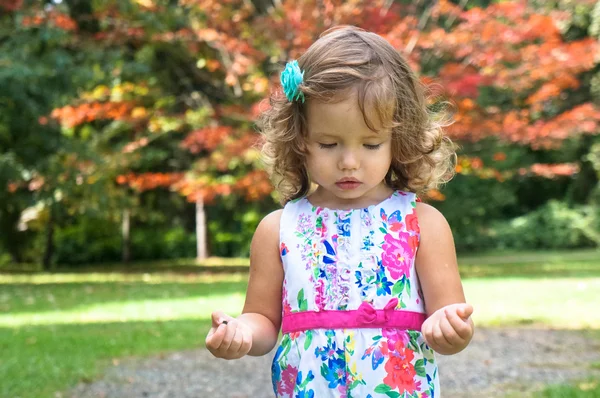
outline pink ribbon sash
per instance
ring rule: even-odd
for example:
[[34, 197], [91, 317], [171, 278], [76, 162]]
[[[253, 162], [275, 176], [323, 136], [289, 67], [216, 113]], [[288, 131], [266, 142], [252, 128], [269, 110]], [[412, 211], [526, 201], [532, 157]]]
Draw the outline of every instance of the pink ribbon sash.
[[285, 314], [282, 319], [282, 330], [283, 334], [314, 329], [343, 329], [366, 328], [388, 328], [412, 330], [420, 331], [427, 314], [402, 310], [394, 310], [398, 303], [398, 299], [393, 297], [383, 309], [376, 309], [370, 304], [366, 302], [362, 303], [357, 310], [340, 311], [336, 310], [320, 311], [304, 311]]

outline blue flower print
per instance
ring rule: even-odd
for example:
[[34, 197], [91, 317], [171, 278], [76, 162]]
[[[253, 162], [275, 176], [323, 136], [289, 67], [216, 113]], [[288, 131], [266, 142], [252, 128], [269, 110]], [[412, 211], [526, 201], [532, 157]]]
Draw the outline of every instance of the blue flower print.
[[375, 283], [377, 288], [377, 295], [382, 296], [387, 294], [391, 294], [391, 287], [394, 284], [388, 280], [385, 274], [385, 271], [383, 267], [380, 267], [376, 275], [376, 279]]

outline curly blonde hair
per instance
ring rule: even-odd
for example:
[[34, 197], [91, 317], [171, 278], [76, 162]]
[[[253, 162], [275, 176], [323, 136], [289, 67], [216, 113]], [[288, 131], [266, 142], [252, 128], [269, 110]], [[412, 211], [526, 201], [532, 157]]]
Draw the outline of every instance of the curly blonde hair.
[[[376, 132], [375, 125], [392, 131], [392, 161], [384, 182], [391, 188], [409, 191], [421, 194], [452, 178], [454, 169], [452, 160], [456, 158], [454, 144], [443, 133], [442, 128], [449, 124], [449, 119], [444, 111], [433, 112], [428, 108], [424, 87], [401, 55], [384, 39], [378, 35], [352, 26], [342, 26], [326, 30], [297, 61], [304, 74], [304, 80], [298, 87], [308, 101], [333, 102], [352, 91], [356, 93], [360, 110], [368, 127]], [[306, 143], [307, 135], [306, 104], [297, 100], [291, 103], [279, 89], [270, 98], [271, 107], [262, 114], [259, 120], [259, 127], [263, 137], [262, 156], [282, 203], [307, 195], [311, 188], [305, 160], [307, 154]]]

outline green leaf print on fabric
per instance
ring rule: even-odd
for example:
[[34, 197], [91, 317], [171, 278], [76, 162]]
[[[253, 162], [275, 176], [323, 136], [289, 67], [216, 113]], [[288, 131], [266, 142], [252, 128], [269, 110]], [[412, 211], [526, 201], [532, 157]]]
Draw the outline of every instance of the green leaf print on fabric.
[[308, 330], [307, 332], [306, 330], [306, 337], [304, 345], [304, 350], [307, 351], [310, 346], [311, 343], [313, 338], [313, 332], [312, 330]]
[[280, 359], [283, 358], [285, 358], [290, 351], [291, 349], [291, 340], [290, 336], [286, 334], [287, 335], [284, 335], [280, 343], [283, 348], [282, 355], [281, 353]]
[[409, 340], [407, 346], [407, 347], [413, 351], [417, 352], [422, 350], [422, 346], [421, 349], [418, 343], [418, 339], [420, 335], [420, 332], [415, 331], [411, 330], [408, 330], [407, 333], [409, 336]]
[[308, 307], [308, 303], [306, 299], [304, 297], [304, 289], [301, 289], [298, 294], [297, 300], [298, 302], [298, 306], [300, 311], [307, 311]]
[[396, 297], [400, 298], [405, 287], [406, 283], [406, 277], [402, 275], [402, 279], [398, 280], [394, 285], [392, 289], [392, 295]]
[[384, 394], [390, 391], [391, 391], [391, 387], [385, 384], [381, 384], [377, 386], [374, 391], [377, 393], [381, 393]]
[[411, 293], [411, 287], [410, 280], [404, 274], [401, 279], [397, 281], [392, 288], [392, 295], [400, 299], [401, 303], [401, 308], [405, 308], [403, 304], [403, 295], [405, 291], [406, 298], [410, 299]]
[[425, 364], [425, 363], [423, 359], [420, 359], [416, 361], [415, 366], [415, 370], [417, 375], [421, 377], [426, 377]]

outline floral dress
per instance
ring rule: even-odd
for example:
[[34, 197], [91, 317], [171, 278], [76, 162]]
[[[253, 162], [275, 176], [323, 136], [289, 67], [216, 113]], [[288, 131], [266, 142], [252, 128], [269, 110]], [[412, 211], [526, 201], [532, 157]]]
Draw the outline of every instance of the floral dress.
[[[326, 313], [334, 316], [355, 314], [365, 305], [381, 311], [404, 312], [424, 317], [424, 303], [414, 265], [414, 261], [419, 243], [419, 227], [415, 211], [416, 198], [414, 193], [397, 191], [380, 203], [363, 209], [337, 210], [314, 206], [305, 197], [287, 203], [282, 214], [280, 226], [280, 252], [285, 274], [283, 285], [283, 324], [294, 315]], [[313, 327], [306, 330], [284, 332], [272, 363], [272, 381], [276, 397], [373, 397], [440, 397], [437, 367], [433, 351], [426, 343], [418, 327], [407, 329], [392, 327]]]

